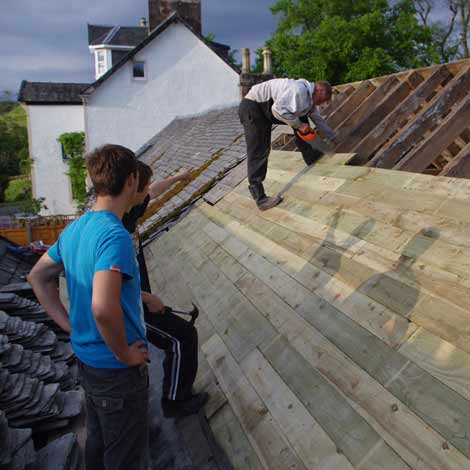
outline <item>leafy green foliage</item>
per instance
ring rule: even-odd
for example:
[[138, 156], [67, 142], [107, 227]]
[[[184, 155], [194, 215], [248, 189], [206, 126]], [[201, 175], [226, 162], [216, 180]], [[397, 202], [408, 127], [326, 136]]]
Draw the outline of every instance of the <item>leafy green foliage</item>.
[[22, 177], [18, 178], [10, 179], [8, 186], [5, 191], [5, 202], [15, 202], [27, 200], [32, 198], [32, 190], [31, 179], [28, 177]]
[[[422, 25], [417, 20], [413, 2], [409, 0], [400, 0], [394, 3], [383, 0], [279, 0], [270, 10], [280, 18], [277, 28], [265, 45], [273, 51], [273, 66], [276, 76], [302, 77], [311, 80], [325, 79], [335, 84], [350, 82], [387, 74], [406, 69], [429, 65], [439, 60], [439, 55], [434, 44], [432, 28]], [[258, 50], [256, 68], [260, 70], [262, 62], [261, 50]]]
[[26, 122], [26, 115], [20, 104], [5, 102], [0, 104], [0, 203], [4, 197], [4, 192], [8, 184], [9, 178], [21, 174], [27, 174], [29, 166], [28, 140]]
[[84, 132], [74, 132], [70, 133], [64, 133], [57, 139], [62, 145], [67, 158], [67, 162], [69, 167], [67, 174], [70, 177], [72, 189], [72, 197], [81, 205], [85, 202], [86, 194], [86, 175], [85, 160], [83, 156], [85, 148], [85, 137]]

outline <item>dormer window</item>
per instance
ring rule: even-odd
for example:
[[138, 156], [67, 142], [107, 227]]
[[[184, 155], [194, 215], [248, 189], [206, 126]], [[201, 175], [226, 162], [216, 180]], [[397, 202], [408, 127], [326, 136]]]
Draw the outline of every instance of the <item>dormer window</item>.
[[99, 76], [103, 75], [106, 71], [107, 70], [106, 61], [106, 53], [104, 50], [100, 50], [96, 52], [97, 68], [97, 73]]
[[133, 64], [133, 78], [136, 80], [144, 80], [146, 79], [145, 68], [145, 62], [141, 61], [134, 61]]

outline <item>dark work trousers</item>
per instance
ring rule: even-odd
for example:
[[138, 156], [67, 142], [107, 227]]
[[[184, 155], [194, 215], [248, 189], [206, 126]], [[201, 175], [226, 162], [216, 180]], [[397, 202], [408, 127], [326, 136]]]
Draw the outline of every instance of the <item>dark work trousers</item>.
[[[185, 400], [191, 396], [193, 383], [196, 377], [198, 365], [198, 336], [196, 328], [187, 321], [172, 313], [159, 314], [150, 313], [144, 303], [144, 311], [147, 330], [147, 339], [156, 347], [165, 351], [165, 358], [163, 363], [164, 373], [162, 397], [171, 400]], [[139, 264], [142, 290], [151, 293], [149, 279], [142, 247], [140, 243], [137, 259]]]
[[98, 369], [87, 366], [79, 361], [80, 381], [85, 391], [87, 416], [87, 437], [85, 454], [86, 470], [148, 470], [148, 394], [149, 382], [147, 366], [118, 369]]
[[[272, 99], [268, 102], [260, 103], [244, 98], [241, 102], [239, 108], [239, 113], [240, 121], [244, 127], [247, 152], [248, 181], [250, 186], [261, 188], [266, 176], [268, 164], [268, 159], [271, 147], [271, 132], [273, 124], [285, 124], [274, 117], [271, 110], [273, 103]], [[307, 143], [296, 136], [295, 141], [307, 165], [311, 165], [322, 155], [321, 152], [316, 151]], [[308, 123], [308, 116], [300, 117], [301, 122]]]

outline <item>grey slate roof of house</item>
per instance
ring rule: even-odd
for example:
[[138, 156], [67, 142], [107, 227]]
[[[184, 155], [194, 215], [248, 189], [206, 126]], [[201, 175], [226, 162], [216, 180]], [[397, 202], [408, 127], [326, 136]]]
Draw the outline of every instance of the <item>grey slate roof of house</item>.
[[156, 179], [163, 179], [175, 173], [182, 168], [194, 167], [194, 178], [189, 184], [177, 186], [161, 196], [149, 210], [147, 218], [141, 226], [141, 232], [146, 232], [150, 235], [164, 221], [175, 216], [198, 198], [214, 184], [218, 181], [232, 168], [245, 159], [246, 151], [243, 129], [239, 121], [237, 105], [229, 108], [210, 111], [197, 116], [177, 118], [140, 149], [137, 153], [139, 159], [152, 167]]
[[80, 94], [90, 84], [80, 83], [64, 83], [42, 82], [31, 82], [23, 80], [21, 85], [17, 101], [29, 104], [64, 104], [81, 105], [82, 101]]
[[140, 26], [118, 26], [92, 25], [88, 24], [88, 40], [89, 46], [101, 45], [118, 46], [130, 46], [134, 47], [141, 43], [148, 35], [148, 28]]

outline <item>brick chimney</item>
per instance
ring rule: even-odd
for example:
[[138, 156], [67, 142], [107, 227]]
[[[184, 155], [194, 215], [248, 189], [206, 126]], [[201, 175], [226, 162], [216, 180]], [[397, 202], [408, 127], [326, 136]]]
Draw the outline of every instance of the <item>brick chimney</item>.
[[149, 10], [149, 30], [151, 31], [173, 13], [178, 12], [181, 17], [191, 26], [196, 33], [201, 34], [201, 0], [148, 0]]

